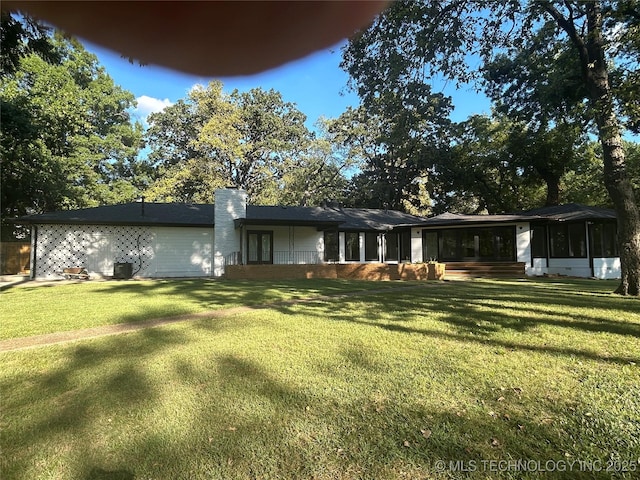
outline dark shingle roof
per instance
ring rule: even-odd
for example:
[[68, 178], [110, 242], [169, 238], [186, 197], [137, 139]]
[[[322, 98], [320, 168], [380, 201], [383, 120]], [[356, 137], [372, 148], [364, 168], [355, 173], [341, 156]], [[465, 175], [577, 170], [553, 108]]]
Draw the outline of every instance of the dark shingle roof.
[[[19, 217], [15, 222], [26, 224], [120, 225], [144, 225], [205, 227], [214, 225], [214, 204], [204, 204], [152, 203], [144, 202], [144, 216], [142, 203], [136, 202], [125, 204], [56, 212]], [[343, 230], [384, 230], [396, 225], [425, 221], [423, 218], [390, 210], [319, 207], [251, 206], [247, 207], [247, 217], [238, 222], [248, 225], [306, 225], [321, 228], [339, 228]]]
[[143, 215], [143, 204], [138, 202], [124, 204], [55, 212], [27, 216], [18, 218], [14, 222], [29, 224], [72, 224], [77, 225], [81, 224], [96, 225], [145, 225], [168, 226], [212, 226], [214, 219], [214, 212], [213, 205], [205, 204], [149, 203], [145, 201]]
[[271, 225], [312, 225], [324, 228], [337, 227], [341, 230], [359, 231], [374, 230], [386, 230], [395, 226], [424, 221], [424, 218], [391, 210], [325, 207], [283, 207], [261, 206], [247, 206], [247, 219], [242, 223], [256, 225], [260, 224]]
[[[527, 221], [557, 221], [616, 220], [615, 210], [572, 204], [558, 206], [540, 208], [517, 214], [489, 215], [465, 215], [446, 213], [428, 219], [392, 210], [325, 207], [247, 206], [247, 217], [238, 222], [248, 225], [306, 225], [321, 228], [338, 228], [344, 231], [388, 230], [394, 227], [467, 225]], [[21, 217], [12, 221], [23, 224], [124, 225], [183, 226], [192, 227], [208, 227], [214, 225], [214, 205], [208, 204], [144, 203], [144, 215], [142, 203], [134, 202], [125, 204], [56, 212]]]
[[339, 227], [342, 230], [360, 231], [371, 230], [386, 230], [396, 226], [407, 226], [425, 221], [425, 218], [393, 210], [369, 209], [345, 208], [341, 210], [343, 211], [345, 218], [345, 223]]
[[488, 215], [469, 215], [449, 213], [447, 212], [428, 219], [419, 224], [426, 227], [433, 226], [473, 225], [479, 224], [530, 221], [529, 217], [522, 215], [510, 214]]
[[544, 207], [524, 212], [523, 215], [543, 218], [548, 220], [561, 221], [607, 220], [615, 220], [617, 217], [615, 210], [604, 208], [587, 206], [573, 203], [563, 205]]
[[585, 206], [578, 204], [572, 203], [564, 205], [540, 208], [516, 214], [480, 215], [467, 215], [450, 213], [446, 213], [432, 217], [416, 225], [426, 227], [435, 226], [445, 226], [474, 225], [492, 223], [505, 223], [537, 221], [543, 222], [554, 221], [560, 222], [565, 221], [604, 220], [614, 220], [617, 218], [614, 210], [605, 208]]

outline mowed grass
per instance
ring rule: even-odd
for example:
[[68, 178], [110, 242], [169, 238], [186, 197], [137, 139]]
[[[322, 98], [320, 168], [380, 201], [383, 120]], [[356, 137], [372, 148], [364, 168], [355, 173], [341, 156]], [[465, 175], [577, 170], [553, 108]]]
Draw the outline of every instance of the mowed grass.
[[[313, 279], [304, 282], [288, 281], [255, 282], [247, 281], [223, 281], [208, 279], [178, 279], [172, 280], [120, 281], [98, 281], [39, 285], [37, 281], [21, 287], [8, 288], [1, 292], [2, 320], [0, 340], [121, 323], [135, 323], [153, 319], [247, 305], [260, 305], [303, 298], [316, 295], [331, 295], [380, 288], [380, 284], [374, 282]], [[400, 282], [385, 283], [386, 287], [401, 287]]]
[[228, 317], [182, 323], [128, 334], [0, 355], [2, 403], [2, 479], [351, 479], [448, 478], [637, 478], [640, 464], [640, 300], [610, 295], [615, 283], [571, 280], [535, 281], [481, 281], [430, 283], [412, 291], [399, 289], [364, 296], [282, 305]]

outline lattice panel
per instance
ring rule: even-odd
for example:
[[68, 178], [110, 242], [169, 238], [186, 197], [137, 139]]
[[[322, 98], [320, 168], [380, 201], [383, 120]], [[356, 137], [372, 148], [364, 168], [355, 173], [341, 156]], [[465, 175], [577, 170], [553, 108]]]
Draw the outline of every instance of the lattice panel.
[[84, 267], [105, 275], [113, 275], [113, 263], [133, 263], [133, 274], [144, 276], [151, 263], [154, 256], [154, 235], [150, 229], [143, 227], [46, 225], [39, 226], [36, 253], [36, 277], [54, 277], [59, 276], [65, 267]]
[[152, 234], [147, 228], [141, 227], [112, 227], [117, 230], [113, 236], [113, 250], [115, 262], [122, 263], [133, 263], [133, 274], [136, 275], [144, 276], [149, 266], [154, 255], [153, 248], [154, 239]]

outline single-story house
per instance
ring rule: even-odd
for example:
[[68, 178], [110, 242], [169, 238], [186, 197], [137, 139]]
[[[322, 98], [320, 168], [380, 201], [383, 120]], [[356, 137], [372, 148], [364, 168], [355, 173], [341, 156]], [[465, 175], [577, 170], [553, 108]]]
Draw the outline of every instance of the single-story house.
[[63, 270], [69, 267], [84, 267], [91, 276], [185, 277], [222, 276], [227, 265], [246, 264], [315, 264], [329, 262], [390, 262], [409, 261], [412, 257], [408, 224], [419, 222], [425, 218], [390, 210], [342, 208], [332, 203], [319, 207], [248, 206], [246, 192], [238, 189], [221, 189], [215, 191], [215, 204], [172, 204], [139, 202], [41, 214], [22, 217], [15, 222], [32, 225], [31, 276], [38, 279], [60, 278]]
[[215, 204], [171, 204], [138, 202], [26, 216], [15, 220], [18, 224], [31, 225], [31, 277], [39, 279], [60, 278], [63, 268], [84, 267], [91, 276], [118, 277], [221, 277], [228, 265], [297, 265], [331, 263], [415, 263], [436, 260], [443, 263], [460, 262], [523, 262], [528, 275], [557, 274], [604, 278], [620, 278], [620, 263], [617, 252], [615, 212], [609, 210], [572, 204], [511, 215], [463, 215], [447, 214], [426, 218], [391, 210], [344, 208], [332, 203], [317, 207], [247, 206], [247, 195], [242, 189], [216, 189]]

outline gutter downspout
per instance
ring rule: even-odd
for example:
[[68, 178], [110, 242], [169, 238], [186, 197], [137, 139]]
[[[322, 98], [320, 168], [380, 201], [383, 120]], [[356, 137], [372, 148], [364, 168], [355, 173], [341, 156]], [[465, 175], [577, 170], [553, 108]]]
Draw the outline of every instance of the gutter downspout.
[[32, 225], [31, 242], [31, 247], [30, 270], [30, 274], [29, 276], [31, 280], [35, 280], [36, 270], [36, 266], [37, 268], [36, 262], [37, 254], [36, 254], [38, 235], [38, 229], [37, 225]]
[[586, 251], [589, 262], [591, 277], [595, 277], [594, 258], [592, 254], [591, 241], [591, 232], [593, 228], [593, 222], [589, 221], [585, 221], [585, 229]]

